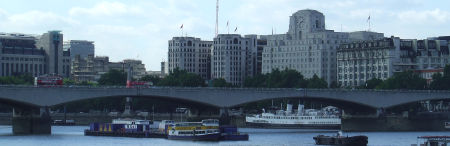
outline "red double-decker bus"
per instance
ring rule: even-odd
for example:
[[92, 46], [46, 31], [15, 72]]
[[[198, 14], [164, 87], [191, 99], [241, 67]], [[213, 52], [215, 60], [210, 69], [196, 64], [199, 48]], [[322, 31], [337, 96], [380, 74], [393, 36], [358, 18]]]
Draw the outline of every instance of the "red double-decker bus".
[[62, 76], [57, 75], [53, 75], [51, 74], [49, 75], [43, 75], [35, 78], [35, 85], [41, 86], [42, 85], [54, 86], [59, 85], [57, 86], [62, 85], [63, 85], [63, 80]]
[[152, 82], [138, 81], [127, 81], [127, 87], [130, 88], [137, 87], [144, 88], [148, 88], [154, 84]]

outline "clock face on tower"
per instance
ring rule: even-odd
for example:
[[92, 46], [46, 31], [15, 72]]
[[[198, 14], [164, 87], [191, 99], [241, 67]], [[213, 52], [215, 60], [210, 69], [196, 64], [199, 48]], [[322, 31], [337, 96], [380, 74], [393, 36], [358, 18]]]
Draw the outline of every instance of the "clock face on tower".
[[298, 21], [296, 22], [298, 22], [298, 26], [300, 29], [304, 29], [304, 24], [305, 26], [304, 22], [305, 24], [304, 19], [303, 17], [299, 17]]

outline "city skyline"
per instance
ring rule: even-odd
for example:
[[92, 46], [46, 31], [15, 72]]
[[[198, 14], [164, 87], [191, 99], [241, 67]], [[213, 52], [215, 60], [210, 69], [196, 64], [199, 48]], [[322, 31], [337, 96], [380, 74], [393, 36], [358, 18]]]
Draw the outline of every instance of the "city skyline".
[[[41, 34], [50, 30], [61, 30], [64, 35], [64, 40], [84, 40], [95, 41], [96, 55], [109, 56], [113, 62], [129, 58], [142, 60], [148, 70], [160, 70], [160, 61], [167, 60], [167, 41], [176, 36], [181, 36], [180, 26], [183, 25], [183, 31], [189, 36], [199, 37], [204, 40], [212, 40], [214, 36], [215, 14], [215, 1], [178, 0], [145, 2], [139, 1], [89, 1], [85, 0], [77, 1], [58, 1], [47, 0], [43, 1], [6, 1], [0, 2], [4, 7], [0, 8], [0, 32], [16, 32], [28, 34]], [[226, 23], [229, 22], [230, 32], [234, 33], [234, 29], [238, 26], [238, 34], [253, 34], [264, 35], [271, 34], [273, 29], [277, 34], [283, 34], [287, 32], [290, 15], [298, 10], [307, 9], [314, 9], [323, 13], [326, 18], [327, 29], [347, 32], [365, 30], [369, 28], [367, 20], [370, 15], [372, 31], [384, 33], [386, 37], [393, 35], [403, 38], [422, 39], [429, 37], [448, 35], [450, 28], [446, 27], [450, 24], [450, 12], [444, 8], [450, 2], [444, 1], [429, 3], [420, 0], [408, 1], [366, 1], [362, 2], [353, 0], [339, 1], [327, 1], [323, 0], [311, 2], [288, 0], [279, 1], [271, 0], [258, 1], [254, 0], [242, 1], [221, 1], [219, 11], [219, 33], [227, 33]]]

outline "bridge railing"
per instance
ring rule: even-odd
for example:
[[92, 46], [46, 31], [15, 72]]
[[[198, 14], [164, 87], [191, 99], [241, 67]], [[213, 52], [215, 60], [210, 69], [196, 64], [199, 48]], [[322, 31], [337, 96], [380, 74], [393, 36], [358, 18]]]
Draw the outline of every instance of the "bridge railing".
[[[160, 86], [151, 86], [149, 87], [131, 87], [131, 89], [137, 89], [135, 88], [142, 89], [198, 89], [221, 90], [230, 90], [237, 91], [235, 90], [252, 91], [307, 91], [305, 92], [312, 91], [318, 91], [351, 92], [404, 92], [427, 93], [450, 93], [450, 90], [414, 90], [396, 89], [392, 90], [378, 89], [355, 89], [333, 88], [316, 89], [310, 88], [239, 88], [217, 87], [182, 87]], [[0, 88], [9, 88], [7, 87], [14, 88], [81, 88], [87, 88], [110, 89], [124, 89], [128, 87], [124, 86], [106, 86], [98, 85], [94, 86], [72, 85], [45, 86], [23, 85], [0, 85]]]

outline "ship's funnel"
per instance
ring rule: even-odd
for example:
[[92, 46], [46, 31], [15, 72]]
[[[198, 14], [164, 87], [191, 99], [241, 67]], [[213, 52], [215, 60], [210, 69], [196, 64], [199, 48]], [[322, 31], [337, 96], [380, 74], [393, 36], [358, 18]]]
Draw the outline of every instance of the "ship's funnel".
[[287, 112], [287, 114], [291, 114], [293, 105], [291, 104], [287, 104], [286, 114]]
[[303, 115], [304, 107], [304, 105], [300, 104], [298, 106], [297, 114], [299, 115]]

